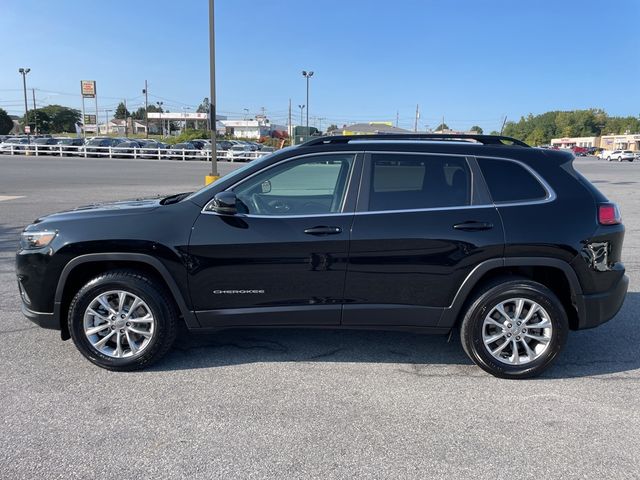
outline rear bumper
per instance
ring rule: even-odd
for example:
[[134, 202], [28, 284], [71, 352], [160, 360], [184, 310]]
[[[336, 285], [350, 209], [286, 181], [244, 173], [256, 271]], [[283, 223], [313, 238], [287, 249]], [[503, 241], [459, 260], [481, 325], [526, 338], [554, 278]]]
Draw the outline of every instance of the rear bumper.
[[43, 328], [56, 330], [60, 330], [60, 324], [54, 313], [37, 312], [29, 309], [23, 302], [22, 307], [22, 313], [31, 321], [37, 325]]
[[583, 305], [583, 311], [580, 317], [578, 329], [586, 329], [596, 327], [612, 319], [618, 312], [622, 306], [628, 289], [629, 280], [626, 275], [622, 275], [620, 279], [615, 286], [606, 292], [589, 295], [577, 295], [579, 303]]

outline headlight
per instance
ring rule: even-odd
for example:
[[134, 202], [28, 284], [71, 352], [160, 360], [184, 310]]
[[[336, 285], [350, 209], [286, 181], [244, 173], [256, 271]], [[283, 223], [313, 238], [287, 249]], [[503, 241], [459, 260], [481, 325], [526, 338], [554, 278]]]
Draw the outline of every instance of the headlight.
[[47, 230], [43, 231], [28, 231], [22, 232], [21, 237], [21, 247], [24, 249], [37, 249], [45, 247], [50, 244], [57, 234], [57, 231], [50, 231]]

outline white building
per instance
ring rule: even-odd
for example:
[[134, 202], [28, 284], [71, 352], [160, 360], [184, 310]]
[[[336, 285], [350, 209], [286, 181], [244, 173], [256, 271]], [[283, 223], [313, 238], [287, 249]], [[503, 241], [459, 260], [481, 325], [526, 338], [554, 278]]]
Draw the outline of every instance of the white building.
[[272, 127], [268, 120], [264, 119], [252, 120], [221, 120], [226, 129], [227, 134], [235, 138], [242, 138], [257, 139], [270, 136], [272, 129]]

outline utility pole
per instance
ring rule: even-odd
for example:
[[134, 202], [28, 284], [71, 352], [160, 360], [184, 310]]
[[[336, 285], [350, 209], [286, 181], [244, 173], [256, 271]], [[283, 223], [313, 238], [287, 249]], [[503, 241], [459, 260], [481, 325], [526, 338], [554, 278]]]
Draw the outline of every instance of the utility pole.
[[35, 90], [36, 89], [32, 88], [33, 112], [34, 114], [34, 132], [36, 136], [38, 134], [37, 117], [37, 112], [35, 96]]
[[125, 133], [125, 137], [128, 137], [128, 133], [127, 116], [127, 108], [126, 99], [124, 99], [123, 102], [125, 107], [125, 111], [124, 116], [125, 114], [124, 123]]
[[163, 102], [161, 101], [156, 101], [156, 103], [158, 107], [160, 118], [160, 123], [162, 135], [164, 138], [165, 134], [164, 127], [164, 123], [162, 117], [161, 118], [162, 112], [162, 108]]
[[418, 133], [417, 132], [418, 124], [418, 119], [420, 118], [419, 109], [419, 104], [417, 104], [416, 107], [415, 119], [414, 128], [414, 132]]
[[501, 136], [503, 133], [504, 128], [507, 120], [507, 116], [505, 114], [504, 119], [501, 127], [500, 134]]
[[298, 105], [298, 106], [300, 109], [300, 125], [304, 124], [303, 123], [303, 111], [305, 107], [305, 105]]
[[318, 121], [318, 128], [320, 132], [321, 134], [322, 132], [322, 122], [327, 118], [325, 117], [317, 117]]
[[442, 120], [441, 129], [442, 133], [444, 133], [445, 127], [445, 119], [444, 115], [442, 116]]
[[214, 0], [209, 0], [209, 36], [210, 58], [210, 102], [209, 115], [212, 128], [210, 129], [211, 149], [211, 175], [207, 176], [205, 180], [206, 185], [213, 182], [219, 178], [217, 166], [217, 128], [216, 105], [215, 61], [215, 33], [214, 10]]
[[289, 99], [288, 120], [288, 127], [289, 139], [290, 145], [293, 145], [293, 140], [292, 142], [293, 135], [292, 114], [292, 108], [291, 99]]
[[[24, 102], [25, 108], [25, 127], [29, 126], [28, 125], [28, 107], [27, 98], [26, 79], [26, 75], [30, 72], [30, 68], [19, 68], [18, 72], [22, 75], [23, 79]], [[30, 143], [30, 134], [31, 133], [27, 132], [28, 143]]]
[[144, 87], [143, 92], [145, 95], [145, 138], [149, 139], [148, 138], [149, 125], [148, 116], [148, 91], [147, 80], [145, 80], [145, 89]]
[[105, 109], [105, 134], [109, 135], [109, 113], [113, 110], [109, 109]]
[[396, 117], [395, 127], [398, 128], [399, 120], [399, 110], [397, 110]]

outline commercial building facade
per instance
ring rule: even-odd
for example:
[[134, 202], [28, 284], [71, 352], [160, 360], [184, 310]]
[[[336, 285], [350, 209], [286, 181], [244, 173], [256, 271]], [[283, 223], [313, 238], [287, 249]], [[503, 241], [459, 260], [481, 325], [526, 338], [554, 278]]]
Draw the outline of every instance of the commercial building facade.
[[567, 137], [552, 139], [550, 143], [552, 147], [563, 148], [583, 147], [584, 148], [596, 147], [600, 147], [600, 137]]

